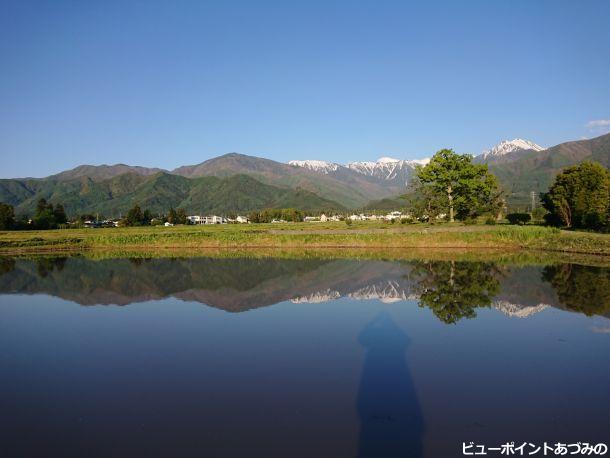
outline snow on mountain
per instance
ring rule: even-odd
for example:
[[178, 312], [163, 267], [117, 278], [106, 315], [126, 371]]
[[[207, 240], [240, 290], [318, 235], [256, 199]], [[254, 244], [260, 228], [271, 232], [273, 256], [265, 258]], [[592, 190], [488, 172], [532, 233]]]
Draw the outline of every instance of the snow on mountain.
[[393, 158], [389, 157], [380, 157], [377, 162], [380, 163], [396, 163], [401, 161], [398, 159]]
[[301, 167], [324, 174], [330, 174], [347, 170], [371, 177], [373, 177], [381, 181], [390, 181], [401, 186], [406, 185], [415, 170], [416, 166], [425, 165], [429, 162], [429, 158], [414, 160], [403, 160], [390, 157], [382, 157], [375, 161], [350, 162], [344, 165], [320, 160], [293, 160], [288, 162], [288, 164], [296, 167]]
[[527, 150], [542, 151], [545, 149], [539, 145], [527, 140], [517, 138], [512, 140], [505, 140], [499, 143], [490, 149], [483, 152], [480, 156], [481, 159], [486, 160], [504, 156], [510, 153]]
[[314, 171], [326, 174], [336, 171], [342, 166], [338, 164], [326, 161], [318, 160], [293, 160], [288, 162], [288, 164], [293, 166], [305, 168]]
[[388, 157], [383, 157], [375, 162], [370, 161], [358, 162], [351, 162], [346, 165], [347, 168], [362, 174], [385, 180], [398, 180], [402, 181], [406, 184], [415, 169], [417, 165], [424, 165], [428, 163], [430, 159], [412, 160], [401, 160]]

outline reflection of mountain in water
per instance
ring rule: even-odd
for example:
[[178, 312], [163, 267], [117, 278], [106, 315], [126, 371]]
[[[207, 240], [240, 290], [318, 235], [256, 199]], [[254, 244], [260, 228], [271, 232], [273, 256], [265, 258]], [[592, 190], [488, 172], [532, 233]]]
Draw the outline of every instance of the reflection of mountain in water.
[[543, 311], [550, 306], [546, 304], [539, 304], [535, 306], [519, 305], [504, 301], [500, 300], [493, 303], [493, 307], [508, 316], [512, 317], [521, 318], [525, 318]]
[[111, 304], [120, 305], [172, 297], [187, 301], [195, 301], [228, 311], [238, 312], [290, 300], [296, 303], [319, 303], [346, 297], [355, 300], [379, 300], [386, 303], [413, 299], [432, 309], [437, 316], [447, 322], [474, 316], [474, 308], [491, 306], [510, 316], [523, 318], [539, 312], [549, 306], [609, 316], [610, 269], [579, 266], [551, 266], [544, 268], [499, 266], [492, 263], [416, 262], [407, 263], [370, 261], [307, 259], [299, 260], [266, 258], [260, 259], [228, 258], [144, 259], [117, 259], [96, 261], [76, 257], [32, 260], [0, 258], [0, 294], [48, 294], [84, 305]]

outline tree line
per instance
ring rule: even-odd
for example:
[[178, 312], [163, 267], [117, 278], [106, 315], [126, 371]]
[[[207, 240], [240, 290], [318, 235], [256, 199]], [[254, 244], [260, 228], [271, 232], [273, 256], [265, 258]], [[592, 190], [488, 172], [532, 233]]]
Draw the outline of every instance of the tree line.
[[261, 211], [253, 211], [248, 214], [248, 219], [253, 223], [269, 223], [275, 220], [280, 220], [292, 222], [299, 222], [303, 221], [305, 215], [303, 212], [293, 208], [289, 208], [285, 209], [265, 209]]
[[0, 203], [0, 229], [3, 230], [37, 229], [41, 230], [48, 229], [54, 229], [65, 226], [68, 220], [64, 208], [62, 204], [52, 204], [42, 197], [37, 203], [36, 212], [31, 220], [26, 215], [20, 218], [16, 218], [13, 206], [5, 203]]

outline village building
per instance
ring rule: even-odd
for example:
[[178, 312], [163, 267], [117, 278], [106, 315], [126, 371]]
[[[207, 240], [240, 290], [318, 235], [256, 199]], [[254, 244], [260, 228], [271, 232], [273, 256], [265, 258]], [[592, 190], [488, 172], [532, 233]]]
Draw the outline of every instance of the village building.
[[192, 216], [187, 216], [188, 221], [192, 224], [225, 224], [228, 222], [226, 218], [219, 216], [214, 215], [210, 216], [190, 215]]

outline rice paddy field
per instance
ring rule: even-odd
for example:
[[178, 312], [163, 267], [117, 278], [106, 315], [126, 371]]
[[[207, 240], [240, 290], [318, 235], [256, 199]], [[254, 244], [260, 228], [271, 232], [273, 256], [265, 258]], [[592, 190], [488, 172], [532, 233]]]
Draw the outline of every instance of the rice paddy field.
[[391, 251], [448, 249], [465, 251], [481, 249], [492, 249], [504, 251], [529, 250], [610, 256], [610, 235], [584, 232], [566, 231], [538, 226], [437, 224], [393, 224], [374, 222], [357, 222], [349, 226], [342, 222], [321, 223], [243, 224], [223, 225], [178, 226], [170, 227], [159, 226], [145, 227], [65, 229], [41, 231], [0, 231], [0, 254], [36, 253], [69, 251], [86, 252], [101, 250], [142, 251], [167, 250], [179, 250], [192, 254], [198, 250], [251, 249], [268, 250], [289, 249], [307, 249], [341, 251], [369, 249]]

